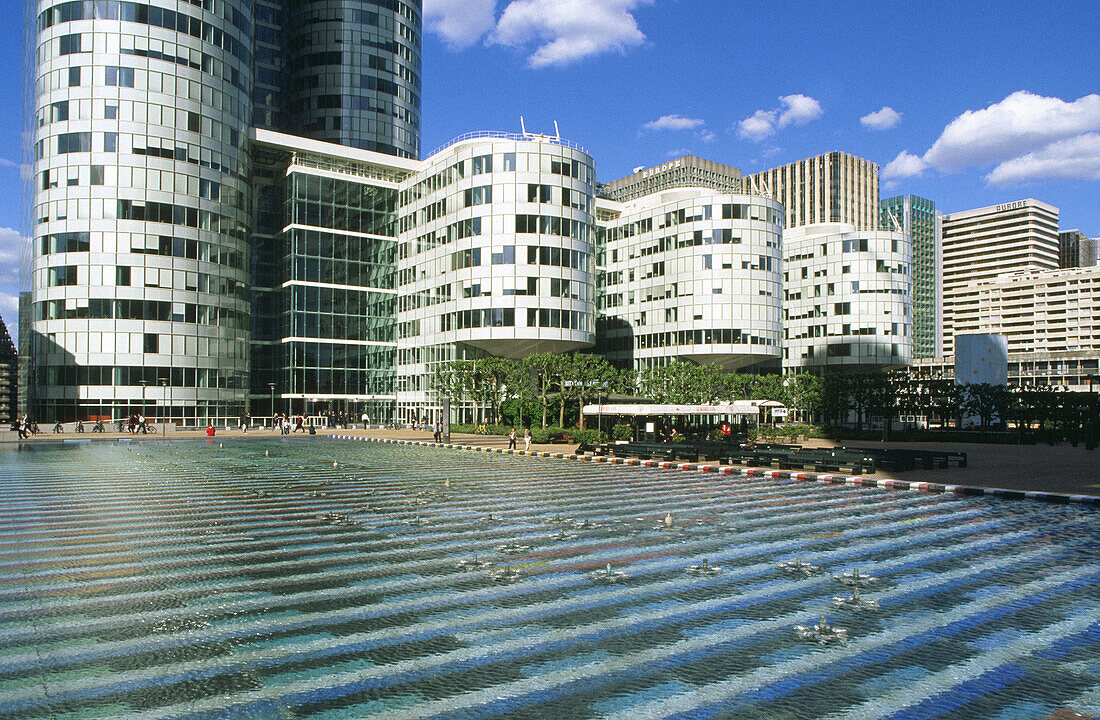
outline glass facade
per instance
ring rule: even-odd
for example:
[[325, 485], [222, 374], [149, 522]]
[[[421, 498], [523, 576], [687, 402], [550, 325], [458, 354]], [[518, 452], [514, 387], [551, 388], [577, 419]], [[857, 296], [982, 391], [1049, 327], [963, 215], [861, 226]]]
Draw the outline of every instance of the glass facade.
[[41, 420], [122, 416], [132, 412], [194, 424], [238, 414], [245, 406], [249, 383], [250, 158], [247, 131], [250, 113], [250, 3], [238, 0], [199, 5], [158, 0], [138, 2], [107, 0], [103, 2], [39, 2], [34, 52], [33, 264], [30, 343], [35, 394], [31, 412]]
[[320, 140], [406, 158], [419, 158], [420, 146], [421, 0], [317, 0], [286, 3], [286, 65], [281, 69], [284, 102], [282, 130]]
[[913, 292], [913, 358], [942, 357], [942, 289], [940, 285], [942, 254], [942, 220], [932, 200], [913, 195], [881, 199], [879, 226], [884, 229], [903, 232], [911, 237], [913, 252], [912, 272]]
[[331, 410], [352, 412], [356, 417], [365, 411], [378, 422], [389, 418], [394, 400], [394, 306], [395, 208], [397, 189], [375, 186], [362, 177], [336, 177], [330, 172], [298, 165], [291, 162], [284, 179], [285, 204], [284, 229], [279, 235], [277, 326], [280, 337], [275, 355], [276, 409], [309, 415]]

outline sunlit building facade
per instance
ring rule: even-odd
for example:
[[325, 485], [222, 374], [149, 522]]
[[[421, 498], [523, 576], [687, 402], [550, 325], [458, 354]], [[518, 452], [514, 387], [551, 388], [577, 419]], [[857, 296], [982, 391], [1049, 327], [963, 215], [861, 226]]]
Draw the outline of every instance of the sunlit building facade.
[[783, 368], [786, 373], [810, 372], [817, 373], [827, 370], [870, 371], [900, 367], [910, 364], [912, 358], [911, 275], [912, 254], [910, 236], [900, 232], [861, 231], [843, 223], [832, 223], [788, 230], [784, 233], [783, 256]]
[[679, 361], [718, 365], [730, 369], [778, 365], [781, 349], [780, 325], [782, 205], [761, 195], [723, 192], [690, 186], [661, 190], [621, 203], [599, 199], [602, 220], [598, 253], [600, 323], [597, 349], [617, 366], [641, 370]]

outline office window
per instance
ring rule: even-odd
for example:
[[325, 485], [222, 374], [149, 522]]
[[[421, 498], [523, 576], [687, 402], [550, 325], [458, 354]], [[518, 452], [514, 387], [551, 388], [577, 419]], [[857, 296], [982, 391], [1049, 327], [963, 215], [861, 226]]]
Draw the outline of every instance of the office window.
[[131, 268], [128, 266], [116, 266], [116, 286], [129, 286], [131, 283]]
[[60, 37], [60, 44], [59, 55], [66, 55], [81, 52], [81, 34], [71, 34]]
[[134, 87], [134, 68], [111, 66], [105, 67], [105, 83], [107, 86]]

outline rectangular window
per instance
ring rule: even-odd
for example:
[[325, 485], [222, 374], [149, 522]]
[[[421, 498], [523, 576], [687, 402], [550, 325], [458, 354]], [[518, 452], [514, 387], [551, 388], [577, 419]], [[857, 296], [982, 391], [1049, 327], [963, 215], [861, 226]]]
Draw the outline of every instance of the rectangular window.
[[134, 69], [132, 68], [113, 66], [109, 66], [105, 68], [105, 83], [107, 86], [130, 87], [134, 87]]
[[515, 246], [505, 246], [498, 252], [492, 254], [491, 261], [493, 265], [506, 264], [515, 264]]
[[492, 172], [492, 155], [475, 156], [472, 160], [472, 169], [471, 174], [474, 175], [488, 173]]
[[105, 119], [117, 119], [118, 111], [118, 105], [105, 105]]
[[143, 353], [155, 353], [159, 352], [159, 335], [154, 333], [144, 333]]
[[63, 154], [78, 152], [87, 152], [91, 151], [91, 132], [78, 132], [76, 133], [65, 133], [57, 135], [57, 154]]
[[850, 302], [846, 302], [842, 303], [834, 303], [834, 315], [847, 315], [851, 313], [850, 306]]
[[131, 268], [128, 266], [116, 266], [116, 286], [129, 286], [131, 283]]
[[105, 132], [104, 137], [103, 148], [104, 152], [117, 152], [118, 136], [118, 132]]
[[81, 85], [81, 69], [78, 65], [77, 67], [70, 67], [68, 70], [68, 83], [69, 87], [76, 87]]
[[503, 171], [507, 172], [516, 170], [516, 153], [512, 153], [505, 153], [503, 156]]
[[67, 55], [81, 52], [81, 34], [71, 34], [60, 37], [60, 44], [59, 55]]

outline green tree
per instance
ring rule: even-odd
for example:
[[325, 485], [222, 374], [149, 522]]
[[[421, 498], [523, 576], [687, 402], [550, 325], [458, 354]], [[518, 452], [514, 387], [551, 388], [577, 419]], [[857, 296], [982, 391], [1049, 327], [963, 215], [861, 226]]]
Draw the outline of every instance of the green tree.
[[536, 390], [542, 412], [541, 427], [547, 427], [549, 408], [557, 394], [560, 394], [560, 383], [564, 361], [563, 356], [551, 353], [538, 353], [527, 357], [523, 361], [523, 365], [527, 370]]
[[823, 382], [819, 376], [805, 373], [789, 376], [785, 381], [786, 389], [792, 405], [795, 410], [796, 419], [800, 421], [812, 420], [814, 416], [820, 412], [822, 405]]
[[516, 361], [510, 359], [497, 357], [485, 357], [473, 361], [477, 380], [477, 392], [479, 399], [490, 408], [490, 417], [493, 422], [499, 422], [499, 414], [500, 404], [507, 396], [509, 379], [514, 377]]

